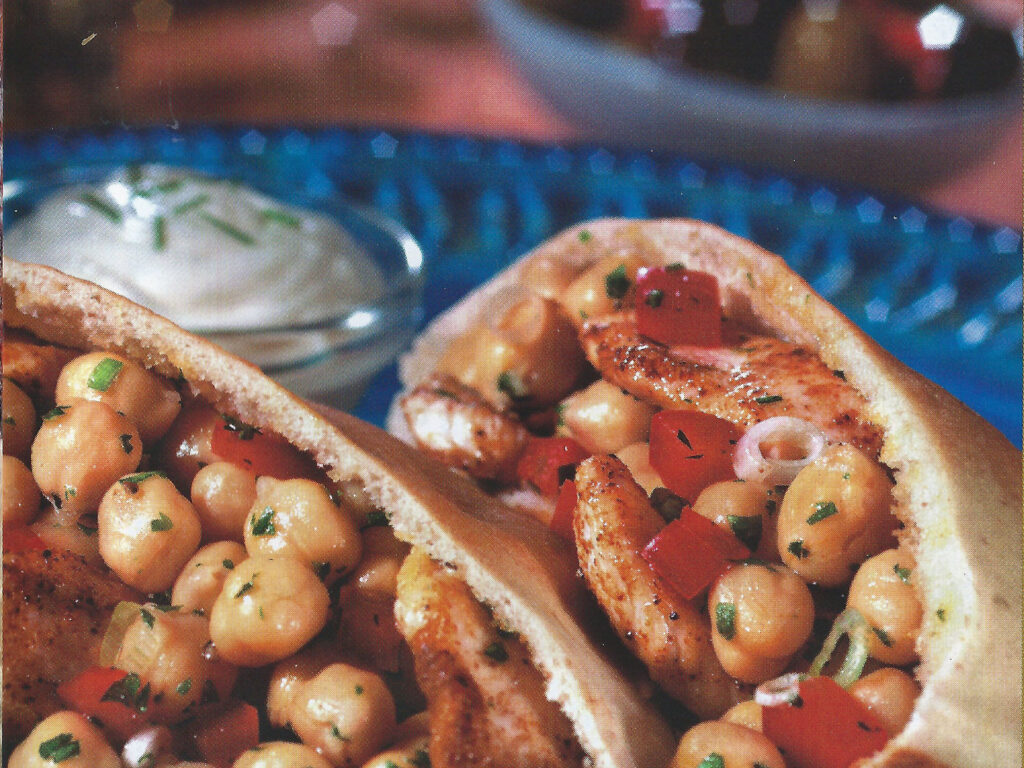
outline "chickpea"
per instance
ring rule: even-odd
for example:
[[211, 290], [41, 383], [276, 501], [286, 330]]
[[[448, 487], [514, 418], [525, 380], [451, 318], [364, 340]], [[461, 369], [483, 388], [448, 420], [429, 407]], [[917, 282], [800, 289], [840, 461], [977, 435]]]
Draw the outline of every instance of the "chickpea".
[[170, 382], [119, 354], [107, 352], [92, 352], [77, 357], [64, 366], [57, 381], [55, 398], [58, 403], [69, 402], [76, 398], [104, 402], [123, 414], [137, 426], [143, 442], [149, 446], [163, 435], [181, 410], [181, 396]]
[[42, 497], [31, 471], [20, 459], [12, 455], [3, 454], [2, 487], [2, 519], [4, 525], [13, 524], [27, 525], [35, 519], [39, 512]]
[[70, 520], [84, 513], [96, 511], [101, 498], [117, 479], [137, 469], [142, 456], [142, 446], [138, 431], [129, 420], [104, 403], [77, 399], [71, 404], [59, 406], [46, 416], [32, 444], [31, 467], [39, 489], [52, 501], [54, 507]]
[[84, 515], [76, 520], [68, 520], [50, 507], [44, 507], [43, 513], [31, 526], [31, 530], [43, 540], [48, 547], [56, 551], [69, 550], [81, 556], [92, 565], [107, 568], [99, 552], [98, 532], [95, 517], [91, 515]]
[[194, 477], [202, 467], [220, 460], [211, 450], [212, 432], [225, 422], [213, 407], [200, 400], [193, 400], [184, 407], [154, 451], [155, 463], [166, 471], [170, 478], [183, 493], [189, 490]]
[[593, 453], [613, 453], [633, 443], [645, 443], [648, 439], [651, 417], [655, 411], [653, 407], [603, 380], [599, 380], [586, 388], [571, 395], [563, 401], [561, 419], [567, 432], [585, 448]]
[[209, 616], [211, 636], [221, 656], [232, 663], [242, 666], [260, 666], [278, 661], [293, 654], [317, 634], [325, 625], [330, 601], [327, 590], [305, 561], [289, 556], [252, 556], [230, 571]]
[[316, 749], [335, 765], [359, 765], [376, 753], [392, 739], [396, 724], [395, 704], [387, 687], [379, 676], [354, 666], [336, 662], [325, 668], [298, 689], [294, 698], [290, 721], [291, 727], [304, 743]]
[[240, 543], [232, 541], [222, 541], [209, 544], [199, 549], [195, 554], [183, 567], [174, 584], [171, 599], [172, 604], [186, 611], [199, 610], [208, 615], [223, 586], [224, 581], [235, 566], [249, 557], [248, 553]]
[[576, 275], [577, 269], [562, 258], [543, 257], [533, 259], [528, 262], [520, 280], [521, 284], [529, 287], [531, 292], [548, 299], [557, 300], [562, 293], [572, 281]]
[[32, 400], [18, 385], [5, 377], [2, 381], [2, 397], [0, 397], [0, 410], [2, 410], [2, 423], [3, 453], [27, 460], [36, 430], [37, 415]]
[[627, 467], [635, 480], [650, 495], [657, 487], [663, 487], [662, 481], [656, 470], [651, 466], [649, 458], [649, 444], [645, 442], [632, 444], [618, 450], [615, 454]]
[[296, 693], [301, 687], [323, 669], [333, 663], [341, 662], [345, 660], [337, 647], [327, 642], [315, 642], [305, 647], [298, 653], [279, 662], [272, 672], [268, 687], [267, 706], [267, 713], [270, 724], [279, 727], [288, 727]]
[[733, 706], [721, 716], [721, 720], [732, 723], [738, 724], [759, 732], [763, 732], [763, 728], [762, 709], [760, 704], [753, 700], [745, 700]]
[[397, 573], [410, 550], [410, 546], [396, 538], [391, 528], [387, 526], [374, 526], [362, 530], [363, 552], [362, 557], [351, 576], [350, 581], [358, 591], [369, 597], [381, 599], [394, 598], [396, 591]]
[[779, 560], [776, 538], [777, 496], [774, 489], [759, 481], [726, 480], [712, 484], [701, 492], [694, 504], [694, 510], [720, 527], [733, 533], [751, 550], [754, 557], [769, 561]]
[[228, 540], [242, 542], [245, 521], [256, 499], [256, 475], [249, 470], [231, 463], [218, 461], [201, 468], [192, 479], [190, 497], [202, 523], [204, 540], [211, 541]]
[[152, 604], [145, 604], [140, 609], [138, 617], [128, 626], [113, 665], [138, 676], [152, 688], [147, 713], [155, 722], [171, 724], [180, 720], [205, 699], [226, 700], [230, 694], [237, 676], [236, 667], [206, 652], [210, 637], [208, 618], [180, 610], [165, 611]]
[[53, 768], [58, 764], [63, 768], [121, 768], [122, 764], [118, 756], [107, 742], [100, 730], [83, 716], [72, 711], [60, 711], [51, 715], [35, 726], [29, 735], [12, 753], [7, 768]]
[[376, 755], [371, 759], [363, 764], [362, 768], [422, 768], [429, 765], [429, 747], [430, 739], [429, 735], [422, 735], [399, 741], [387, 750]]
[[783, 671], [790, 657], [807, 641], [813, 627], [814, 603], [807, 585], [793, 571], [778, 565], [740, 564], [719, 577], [709, 593], [709, 611], [713, 622], [712, 643], [719, 660], [726, 672], [744, 682], [759, 683]]
[[866, 560], [858, 570], [850, 586], [847, 604], [860, 612], [873, 629], [870, 647], [871, 656], [887, 664], [904, 665], [914, 663], [918, 657], [915, 647], [920, 631], [923, 610], [911, 583], [916, 564], [912, 555], [904, 550], [890, 549]]
[[532, 296], [513, 305], [494, 327], [485, 325], [472, 329], [453, 343], [439, 362], [438, 371], [451, 374], [493, 403], [503, 406], [513, 402], [527, 401], [531, 406], [546, 406], [556, 402], [572, 390], [585, 366], [585, 360], [575, 327], [564, 315], [556, 302], [537, 296]]
[[757, 731], [735, 723], [719, 721], [708, 721], [697, 724], [683, 735], [669, 768], [699, 768], [710, 755], [719, 755], [723, 768], [752, 768], [756, 764], [768, 768], [785, 768], [785, 763], [779, 751], [769, 739]]
[[569, 318], [580, 327], [586, 320], [609, 314], [624, 306], [632, 307], [637, 270], [646, 265], [636, 255], [606, 256], [596, 262], [571, 282], [561, 295], [561, 302]]
[[430, 736], [430, 723], [429, 712], [422, 711], [408, 717], [397, 725], [394, 735], [395, 743], [406, 741], [418, 736]]
[[100, 502], [98, 513], [99, 549], [105, 563], [127, 584], [146, 593], [164, 591], [172, 586], [182, 567], [198, 549], [201, 535], [199, 518], [190, 502], [178, 492], [171, 481], [160, 473], [140, 473], [124, 477], [113, 484]]
[[909, 721], [921, 689], [915, 680], [905, 672], [892, 667], [883, 667], [857, 680], [849, 689], [850, 693], [859, 700], [874, 714], [878, 717], [891, 736], [901, 732]]
[[332, 768], [332, 764], [312, 748], [303, 744], [288, 742], [278, 741], [261, 743], [257, 748], [248, 750], [242, 753], [233, 764], [232, 768]]
[[278, 480], [271, 477], [260, 477], [256, 482], [257, 496], [244, 527], [245, 545], [250, 554], [275, 555], [280, 554], [293, 556], [306, 562], [329, 582], [348, 572], [359, 562], [363, 547], [360, 533], [347, 509], [335, 504], [323, 485], [307, 479]]
[[899, 524], [891, 511], [891, 484], [882, 466], [851, 445], [835, 445], [828, 448], [814, 461], [799, 472], [783, 498], [777, 522], [777, 545], [783, 561], [808, 581], [828, 587], [838, 587], [849, 583], [855, 569], [864, 559], [894, 545], [893, 533]]

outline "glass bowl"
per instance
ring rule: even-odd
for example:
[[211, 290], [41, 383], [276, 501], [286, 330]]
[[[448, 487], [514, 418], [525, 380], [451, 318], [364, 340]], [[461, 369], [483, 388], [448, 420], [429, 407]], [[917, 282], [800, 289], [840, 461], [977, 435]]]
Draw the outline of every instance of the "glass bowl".
[[100, 165], [68, 168], [44, 177], [7, 179], [4, 186], [4, 255], [22, 261], [47, 263], [121, 293], [259, 366], [268, 375], [296, 394], [339, 408], [354, 407], [368, 382], [409, 344], [422, 318], [423, 253], [409, 231], [381, 214], [333, 195], [311, 196], [252, 169], [239, 168], [215, 177], [188, 167], [160, 165]]

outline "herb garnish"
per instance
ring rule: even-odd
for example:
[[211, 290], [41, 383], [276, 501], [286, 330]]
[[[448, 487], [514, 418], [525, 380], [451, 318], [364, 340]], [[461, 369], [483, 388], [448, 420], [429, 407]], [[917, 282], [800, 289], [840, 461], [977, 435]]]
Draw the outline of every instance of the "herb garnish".
[[232, 416], [225, 414], [220, 414], [225, 423], [224, 429], [236, 433], [238, 438], [245, 441], [252, 440], [256, 434], [262, 434], [261, 430], [257, 427], [246, 423]]
[[235, 593], [234, 598], [238, 599], [242, 597], [254, 588], [254, 579], [257, 574], [253, 574], [253, 578], [243, 584], [239, 590]]
[[778, 395], [766, 395], [755, 398], [755, 402], [759, 404], [769, 404], [781, 401], [783, 400], [783, 397]]
[[697, 768], [725, 768], [724, 758], [718, 752], [713, 752], [705, 756], [698, 765]]
[[222, 562], [222, 566], [227, 570], [233, 570], [235, 566], [231, 559], [224, 559]]
[[486, 647], [483, 651], [484, 655], [496, 662], [503, 663], [507, 661], [509, 657], [505, 646], [499, 641], [495, 641]]
[[124, 366], [124, 362], [108, 357], [101, 360], [95, 367], [91, 373], [87, 381], [87, 386], [92, 389], [103, 392], [107, 391], [114, 381]]
[[664, 296], [663, 290], [657, 289], [651, 289], [647, 294], [644, 300], [647, 305], [653, 308], [658, 308], [662, 303]]
[[717, 630], [722, 637], [727, 640], [732, 640], [735, 635], [736, 604], [730, 603], [719, 602], [715, 608], [715, 625]]
[[693, 448], [691, 443], [681, 428], [680, 430], [677, 430], [677, 439], [684, 444], [688, 448], [692, 450]]
[[903, 583], [910, 584], [910, 577], [913, 569], [902, 567], [898, 562], [894, 566], [893, 570]]
[[117, 481], [122, 484], [138, 484], [152, 477], [167, 477], [166, 473], [161, 470], [151, 470], [132, 474], [121, 478]]
[[734, 535], [752, 552], [756, 550], [762, 537], [763, 529], [763, 524], [760, 516], [727, 515], [726, 520]]
[[584, 229], [579, 232], [578, 236], [581, 243], [586, 243], [592, 239], [592, 233], [588, 230]]
[[681, 516], [682, 508], [687, 505], [686, 501], [666, 488], [658, 487], [652, 491], [650, 498], [651, 504], [666, 522], [671, 522]]
[[150, 527], [153, 532], [164, 532], [173, 529], [173, 523], [170, 517], [168, 517], [165, 513], [161, 512], [158, 518], [151, 520]]
[[497, 386], [498, 390], [505, 394], [514, 401], [519, 401], [529, 397], [529, 392], [521, 378], [518, 374], [512, 371], [504, 371], [498, 375]]
[[126, 433], [119, 436], [122, 448], [125, 454], [131, 454], [135, 447], [132, 444], [132, 435]]
[[123, 216], [120, 210], [93, 192], [86, 192], [81, 195], [80, 200], [104, 216], [110, 221], [115, 224], [121, 224], [123, 220]]
[[258, 517], [254, 515], [251, 521], [251, 532], [253, 536], [264, 536], [276, 534], [276, 528], [273, 522], [275, 511], [271, 506], [267, 506]]
[[889, 637], [888, 633], [881, 629], [876, 627], [872, 627], [872, 630], [874, 633], [885, 647], [892, 647], [893, 643], [892, 639]]
[[71, 406], [67, 405], [61, 406], [60, 404], [41, 416], [43, 421], [49, 421], [64, 415], [68, 411]]
[[202, 220], [244, 245], [251, 245], [255, 244], [256, 240], [252, 235], [236, 227], [229, 222], [217, 216], [206, 211], [201, 210], [197, 213]]
[[72, 733], [64, 732], [52, 738], [42, 742], [39, 746], [38, 751], [40, 757], [55, 764], [80, 755], [80, 742], [74, 738]]
[[143, 622], [148, 627], [152, 629], [155, 624], [155, 617], [150, 611], [145, 608], [140, 608], [140, 615]]
[[192, 686], [192, 682], [191, 677], [180, 682], [176, 688], [176, 692], [180, 695], [184, 696], [184, 695], [188, 694]]
[[166, 246], [167, 224], [166, 220], [164, 216], [156, 216], [153, 220], [153, 242], [154, 250], [160, 251], [164, 250]]
[[838, 510], [835, 504], [831, 500], [826, 502], [818, 502], [814, 504], [815, 512], [808, 517], [806, 522], [811, 525], [816, 524], [829, 517], [838, 514]]
[[799, 559], [802, 559], [808, 557], [810, 553], [809, 549], [803, 546], [803, 540], [798, 539], [790, 542], [787, 548], [788, 552]]
[[266, 209], [260, 212], [261, 218], [266, 221], [282, 224], [293, 229], [298, 229], [301, 225], [301, 219], [283, 210], [270, 209]]
[[621, 299], [625, 296], [629, 289], [631, 282], [626, 273], [625, 264], [621, 264], [605, 276], [605, 283], [606, 293], [608, 297], [616, 300]]

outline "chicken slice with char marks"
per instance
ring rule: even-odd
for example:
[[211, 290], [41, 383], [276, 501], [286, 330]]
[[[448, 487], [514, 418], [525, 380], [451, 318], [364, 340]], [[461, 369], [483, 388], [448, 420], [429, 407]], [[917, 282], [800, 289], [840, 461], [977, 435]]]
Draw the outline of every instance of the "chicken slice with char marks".
[[724, 672], [712, 648], [709, 618], [701, 613], [696, 604], [677, 595], [642, 558], [641, 551], [665, 524], [651, 505], [646, 493], [633, 479], [627, 467], [615, 456], [598, 456], [585, 460], [577, 469], [575, 481], [578, 495], [573, 524], [580, 567], [589, 587], [627, 647], [645, 664], [653, 681], [703, 719], [716, 719], [734, 704], [748, 697], [750, 692]]
[[5, 743], [16, 743], [22, 740], [41, 719], [64, 708], [56, 694], [57, 686], [98, 662], [99, 647], [114, 609], [121, 600], [140, 600], [140, 596], [107, 571], [88, 564], [83, 557], [69, 551], [57, 552], [26, 551], [3, 553], [3, 731]]
[[514, 476], [516, 463], [530, 434], [514, 415], [499, 410], [476, 391], [449, 375], [435, 374], [417, 387], [402, 400], [401, 406], [412, 435], [421, 450], [448, 465], [461, 468], [473, 477], [510, 482]]
[[412, 649], [418, 681], [428, 700], [431, 735], [429, 752], [433, 768], [566, 768], [582, 766], [583, 754], [567, 718], [555, 703], [545, 699], [543, 678], [533, 665], [526, 647], [516, 637], [500, 635], [489, 612], [475, 599], [467, 586], [420, 550], [414, 549], [399, 571], [395, 610], [398, 626]]
[[606, 380], [647, 401], [665, 408], [695, 408], [746, 427], [774, 416], [790, 416], [805, 419], [822, 429], [831, 442], [850, 443], [877, 457], [882, 441], [882, 431], [868, 421], [866, 400], [837, 372], [830, 370], [813, 351], [772, 337], [737, 333], [730, 327], [729, 346], [720, 348], [666, 347], [639, 334], [633, 312], [624, 312], [618, 316], [587, 324], [580, 335], [588, 358]]

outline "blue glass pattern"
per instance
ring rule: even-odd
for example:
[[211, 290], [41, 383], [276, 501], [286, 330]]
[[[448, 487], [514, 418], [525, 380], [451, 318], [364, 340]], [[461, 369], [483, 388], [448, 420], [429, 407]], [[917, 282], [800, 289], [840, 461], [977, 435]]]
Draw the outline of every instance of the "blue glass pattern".
[[[240, 167], [271, 176], [316, 198], [334, 193], [377, 208], [404, 224], [419, 240], [428, 259], [426, 319], [434, 316], [536, 244], [568, 225], [599, 216], [688, 217], [714, 222], [779, 254], [870, 335], [912, 367], [946, 387], [1020, 444], [1022, 373], [1022, 233], [940, 215], [901, 200], [807, 180], [745, 170], [676, 156], [588, 145], [558, 146], [366, 129], [164, 127], [149, 129], [7, 137], [4, 161], [8, 181], [78, 166], [132, 162], [187, 164], [211, 173], [235, 173]], [[379, 425], [398, 384], [393, 366], [378, 376], [354, 412]]]

